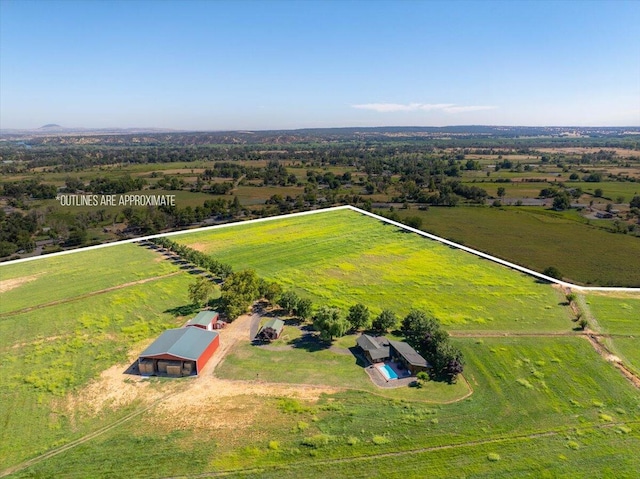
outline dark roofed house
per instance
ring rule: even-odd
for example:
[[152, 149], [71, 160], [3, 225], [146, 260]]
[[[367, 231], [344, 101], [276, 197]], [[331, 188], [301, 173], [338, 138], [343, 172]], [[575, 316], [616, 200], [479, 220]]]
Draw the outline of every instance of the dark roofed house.
[[377, 338], [366, 334], [362, 334], [357, 339], [357, 345], [362, 349], [367, 360], [368, 360], [372, 363], [382, 362], [390, 358], [389, 342], [386, 338], [382, 337]]
[[401, 363], [414, 375], [422, 371], [427, 371], [430, 367], [427, 361], [413, 348], [408, 344], [404, 342], [390, 340], [389, 343], [391, 350], [391, 355], [393, 359]]
[[187, 376], [193, 374], [198, 375], [219, 346], [219, 333], [212, 331], [208, 331], [198, 327], [187, 327], [189, 328], [170, 329], [165, 331], [149, 346], [139, 356], [138, 363], [141, 374], [148, 375], [165, 374], [171, 376]]
[[210, 331], [214, 329], [221, 329], [218, 327], [216, 327], [219, 320], [219, 313], [215, 311], [200, 311], [195, 317], [188, 321], [186, 325], [187, 327], [191, 326], [196, 327]]
[[284, 321], [275, 318], [267, 321], [260, 330], [257, 336], [260, 339], [264, 341], [272, 341], [278, 339], [282, 332], [284, 327]]

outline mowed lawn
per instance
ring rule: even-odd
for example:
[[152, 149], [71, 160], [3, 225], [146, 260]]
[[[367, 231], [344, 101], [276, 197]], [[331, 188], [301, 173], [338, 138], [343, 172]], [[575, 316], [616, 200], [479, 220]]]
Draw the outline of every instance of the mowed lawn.
[[175, 236], [174, 240], [208, 253], [218, 260], [229, 263], [236, 269], [253, 268], [259, 275], [293, 289], [313, 300], [316, 305], [330, 304], [346, 310], [355, 303], [365, 303], [375, 315], [385, 308], [393, 309], [401, 317], [414, 307], [431, 311], [451, 330], [564, 331], [571, 329], [567, 308], [560, 305], [563, 297], [549, 285], [539, 283], [528, 276], [354, 212], [342, 210]]
[[[453, 386], [442, 382], [430, 382], [421, 389], [412, 388], [382, 389], [374, 385], [352, 354], [337, 353], [327, 349], [312, 351], [302, 348], [274, 351], [247, 343], [243, 343], [237, 347], [216, 370], [216, 376], [227, 379], [256, 380], [279, 383], [310, 384], [332, 386], [340, 388], [361, 390], [391, 398], [422, 401], [436, 403], [451, 401], [461, 398], [470, 391], [463, 379]], [[355, 346], [355, 336], [352, 342]]]
[[560, 213], [537, 208], [519, 207], [496, 208], [486, 207], [466, 207], [444, 208], [432, 207], [428, 211], [408, 210], [397, 210], [401, 217], [418, 216], [423, 220], [421, 229], [540, 272], [550, 266], [555, 266], [562, 272], [564, 279], [576, 283], [603, 286], [623, 286], [640, 287], [640, 269], [637, 262], [630, 259], [640, 257], [640, 238], [629, 235], [611, 233], [596, 227], [585, 224], [575, 211]]
[[355, 390], [321, 397], [317, 403], [288, 398], [246, 397], [222, 398], [214, 409], [199, 405], [210, 416], [206, 422], [192, 419], [190, 409], [169, 418], [156, 409], [89, 442], [28, 469], [16, 477], [75, 475], [82, 470], [87, 477], [127, 476], [153, 478], [212, 472], [238, 471], [237, 477], [379, 477], [381, 469], [391, 477], [452, 477], [452, 467], [456, 476], [503, 477], [553, 477], [564, 474], [583, 477], [598, 471], [606, 476], [633, 477], [640, 465], [636, 452], [640, 444], [640, 409], [638, 393], [611, 365], [602, 360], [584, 338], [493, 338], [456, 340], [467, 358], [466, 373], [476, 392], [466, 400], [450, 404], [432, 404], [380, 397]]
[[0, 265], [0, 281], [8, 285], [8, 290], [2, 293], [0, 304], [0, 318], [5, 313], [41, 305], [60, 300], [65, 300], [104, 289], [179, 271], [177, 267], [155, 252], [133, 244], [124, 244], [87, 251], [82, 251], [60, 256], [49, 257], [17, 264]]

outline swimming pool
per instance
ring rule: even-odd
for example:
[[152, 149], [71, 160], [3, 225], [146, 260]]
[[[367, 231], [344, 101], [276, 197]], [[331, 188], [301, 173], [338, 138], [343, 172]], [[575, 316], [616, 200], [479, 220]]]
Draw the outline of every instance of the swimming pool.
[[391, 380], [398, 379], [398, 375], [397, 374], [389, 365], [385, 364], [377, 368], [379, 369], [379, 370], [387, 380]]

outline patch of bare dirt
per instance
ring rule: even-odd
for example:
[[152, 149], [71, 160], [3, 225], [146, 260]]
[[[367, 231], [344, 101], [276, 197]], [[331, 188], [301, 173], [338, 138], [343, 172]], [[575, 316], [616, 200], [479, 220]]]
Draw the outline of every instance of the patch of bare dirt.
[[94, 416], [105, 409], [118, 409], [129, 405], [138, 400], [145, 404], [150, 404], [168, 393], [167, 388], [156, 388], [150, 387], [150, 382], [144, 378], [123, 373], [127, 366], [120, 364], [103, 371], [99, 377], [79, 392], [69, 395], [67, 399], [67, 409], [71, 412], [82, 411]]
[[38, 274], [5, 280], [0, 281], [0, 293], [4, 293], [16, 288], [24, 284], [35, 280], [45, 272], [40, 272]]
[[198, 251], [202, 252], [206, 252], [208, 244], [206, 243], [201, 242], [198, 242], [188, 245], [192, 248]]

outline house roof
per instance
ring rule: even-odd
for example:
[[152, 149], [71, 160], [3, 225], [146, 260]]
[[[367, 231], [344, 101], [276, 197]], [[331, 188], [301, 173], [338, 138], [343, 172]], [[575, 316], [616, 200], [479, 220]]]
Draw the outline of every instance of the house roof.
[[404, 342], [390, 340], [389, 342], [391, 347], [400, 355], [410, 364], [414, 366], [418, 366], [427, 367], [429, 366], [426, 360], [413, 348], [408, 344]]
[[140, 357], [150, 357], [168, 354], [182, 359], [196, 361], [211, 343], [218, 335], [218, 332], [204, 330], [199, 328], [179, 328], [166, 330], [148, 347], [140, 354]]
[[373, 360], [388, 358], [390, 352], [387, 339], [383, 337], [377, 338], [365, 334], [361, 334], [357, 339], [357, 343], [363, 350], [367, 351]]
[[282, 330], [285, 324], [282, 320], [274, 318], [269, 320], [265, 323], [261, 329], [261, 331], [267, 329], [265, 328], [270, 328], [274, 330], [278, 335]]
[[215, 311], [200, 311], [195, 317], [188, 321], [187, 325], [197, 325], [206, 326], [210, 324], [215, 318], [219, 316], [219, 313]]

